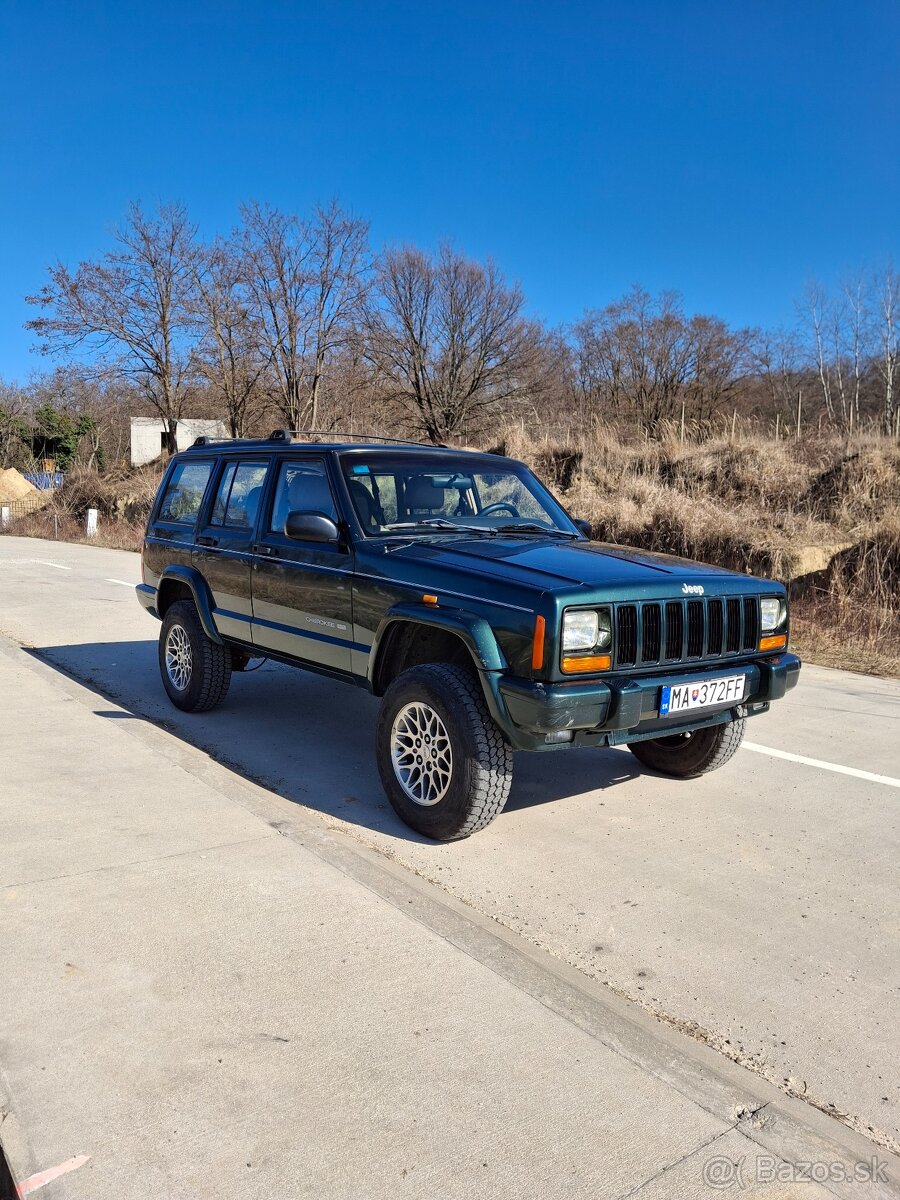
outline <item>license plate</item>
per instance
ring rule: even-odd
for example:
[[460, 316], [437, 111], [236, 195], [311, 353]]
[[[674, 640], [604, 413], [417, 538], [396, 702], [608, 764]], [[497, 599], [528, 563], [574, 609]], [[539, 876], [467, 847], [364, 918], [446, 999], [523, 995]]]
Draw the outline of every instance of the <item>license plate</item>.
[[732, 704], [740, 702], [744, 697], [745, 675], [737, 675], [662, 687], [661, 692], [659, 713], [660, 717], [673, 716], [686, 712], [726, 703]]

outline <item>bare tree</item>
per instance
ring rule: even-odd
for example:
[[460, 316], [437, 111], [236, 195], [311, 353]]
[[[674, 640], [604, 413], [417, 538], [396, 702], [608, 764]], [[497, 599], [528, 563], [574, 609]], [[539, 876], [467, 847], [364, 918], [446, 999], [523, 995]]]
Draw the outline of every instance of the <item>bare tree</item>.
[[876, 283], [878, 331], [878, 344], [876, 360], [881, 381], [883, 400], [881, 410], [884, 433], [891, 434], [895, 429], [895, 414], [897, 407], [895, 388], [900, 352], [898, 345], [898, 320], [900, 305], [900, 280], [893, 266], [889, 264], [878, 277]]
[[524, 297], [518, 285], [508, 285], [493, 262], [482, 264], [468, 259], [444, 243], [433, 257], [412, 246], [385, 250], [378, 263], [375, 292], [365, 317], [366, 352], [378, 371], [386, 396], [431, 442], [440, 442], [466, 432], [478, 432], [496, 406], [528, 394], [541, 329], [523, 315]]
[[803, 310], [810, 323], [812, 331], [815, 363], [827, 415], [832, 422], [835, 418], [835, 409], [832, 391], [832, 382], [830, 361], [827, 357], [827, 341], [829, 324], [833, 327], [833, 322], [830, 318], [831, 304], [824, 288], [821, 284], [814, 282], [807, 286], [804, 302]]
[[835, 337], [838, 362], [842, 362], [845, 352], [849, 358], [850, 390], [848, 397], [844, 401], [844, 372], [841, 376], [842, 410], [846, 408], [848, 429], [859, 428], [861, 387], [865, 366], [868, 312], [867, 312], [864, 275], [860, 272], [853, 280], [846, 281], [843, 286], [843, 309], [846, 331], [843, 339], [837, 326]]
[[0, 469], [7, 469], [14, 461], [21, 461], [27, 434], [27, 425], [26, 418], [29, 406], [27, 394], [20, 388], [12, 384], [8, 384], [0, 380]]
[[590, 389], [589, 395], [592, 403], [616, 413], [626, 409], [649, 436], [658, 436], [665, 421], [675, 416], [687, 394], [687, 386], [696, 370], [696, 347], [683, 311], [681, 297], [675, 292], [664, 292], [654, 298], [641, 287], [634, 287], [623, 299], [600, 310], [589, 311], [575, 327], [574, 332], [580, 374]]
[[735, 401], [740, 393], [744, 380], [751, 367], [751, 347], [754, 336], [753, 331], [746, 329], [732, 330], [722, 319], [695, 314], [687, 323], [686, 331], [690, 352], [689, 373], [685, 385], [685, 400], [686, 410], [698, 424], [698, 428], [709, 428], [711, 420], [725, 405]]
[[313, 271], [312, 313], [313, 319], [308, 341], [310, 347], [309, 410], [311, 427], [318, 426], [324, 379], [331, 360], [337, 350], [346, 344], [348, 335], [361, 314], [370, 287], [372, 262], [368, 239], [368, 224], [344, 212], [333, 200], [328, 206], [316, 208], [311, 230], [313, 249], [311, 264]]
[[244, 285], [246, 271], [238, 247], [232, 242], [218, 239], [197, 257], [196, 268], [195, 311], [200, 331], [201, 341], [197, 362], [199, 372], [221, 397], [232, 438], [244, 436], [253, 411], [262, 395], [262, 377], [270, 362], [260, 350], [257, 331], [251, 318]]
[[754, 337], [750, 348], [753, 370], [763, 386], [772, 411], [786, 417], [795, 410], [797, 393], [803, 378], [801, 363], [801, 351], [796, 333], [791, 330], [779, 329], [772, 331], [759, 331]]
[[368, 224], [343, 212], [335, 201], [327, 207], [318, 207], [310, 221], [258, 204], [244, 206], [242, 239], [245, 285], [261, 357], [269, 364], [274, 403], [291, 429], [298, 429], [317, 419], [328, 362], [349, 330], [365, 296], [369, 274]]
[[97, 261], [81, 263], [74, 274], [60, 262], [50, 269], [50, 282], [28, 300], [46, 312], [26, 323], [38, 336], [42, 353], [56, 355], [85, 355], [97, 371], [113, 369], [132, 380], [164, 421], [169, 452], [176, 449], [176, 426], [182, 414], [195, 364], [195, 341], [191, 319], [191, 295], [195, 280], [196, 232], [181, 204], [163, 205], [153, 217], [146, 215], [138, 204], [133, 204], [115, 236], [117, 247]]

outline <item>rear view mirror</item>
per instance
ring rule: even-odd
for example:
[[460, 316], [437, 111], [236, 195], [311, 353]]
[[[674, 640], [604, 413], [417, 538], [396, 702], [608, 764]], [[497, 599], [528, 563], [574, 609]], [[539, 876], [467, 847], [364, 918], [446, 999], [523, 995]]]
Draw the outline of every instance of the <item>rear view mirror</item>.
[[339, 541], [339, 531], [335, 522], [324, 513], [307, 511], [294, 511], [289, 513], [285, 521], [284, 532], [287, 537], [296, 540], [329, 543]]
[[591, 535], [591, 525], [589, 521], [577, 518], [573, 520], [574, 525], [578, 528], [580, 532], [590, 539]]

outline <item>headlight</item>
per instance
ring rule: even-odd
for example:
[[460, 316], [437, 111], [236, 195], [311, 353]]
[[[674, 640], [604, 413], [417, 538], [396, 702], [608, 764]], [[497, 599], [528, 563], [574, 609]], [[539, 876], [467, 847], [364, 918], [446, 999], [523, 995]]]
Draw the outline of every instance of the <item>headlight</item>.
[[599, 610], [588, 610], [568, 611], [564, 614], [562, 629], [562, 654], [585, 652], [598, 648], [608, 647], [611, 642], [611, 620], [608, 608]]
[[565, 613], [563, 618], [562, 647], [564, 653], [590, 650], [596, 645], [599, 629], [598, 613], [594, 611], [575, 611]]
[[766, 632], [771, 632], [783, 625], [787, 617], [787, 607], [784, 598], [767, 597], [761, 599], [760, 605], [761, 615], [761, 631]]

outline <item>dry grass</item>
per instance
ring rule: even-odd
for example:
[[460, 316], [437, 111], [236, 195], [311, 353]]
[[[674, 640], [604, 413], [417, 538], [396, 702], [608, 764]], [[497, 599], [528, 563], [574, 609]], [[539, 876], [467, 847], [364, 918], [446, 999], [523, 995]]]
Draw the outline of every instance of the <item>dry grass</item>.
[[871, 434], [848, 442], [835, 436], [777, 443], [760, 437], [712, 440], [698, 445], [671, 440], [651, 443], [625, 439], [615, 429], [603, 428], [563, 443], [537, 439], [522, 426], [507, 427], [497, 448], [532, 465], [552, 485], [573, 513], [590, 521], [597, 539], [669, 553], [784, 580], [792, 590], [794, 645], [808, 659], [851, 669], [900, 676], [900, 445]]
[[89, 539], [85, 533], [85, 523], [52, 506], [17, 519], [5, 533], [20, 537], [31, 537], [91, 545], [140, 552], [144, 533], [144, 525], [117, 519], [99, 521], [96, 535]]

